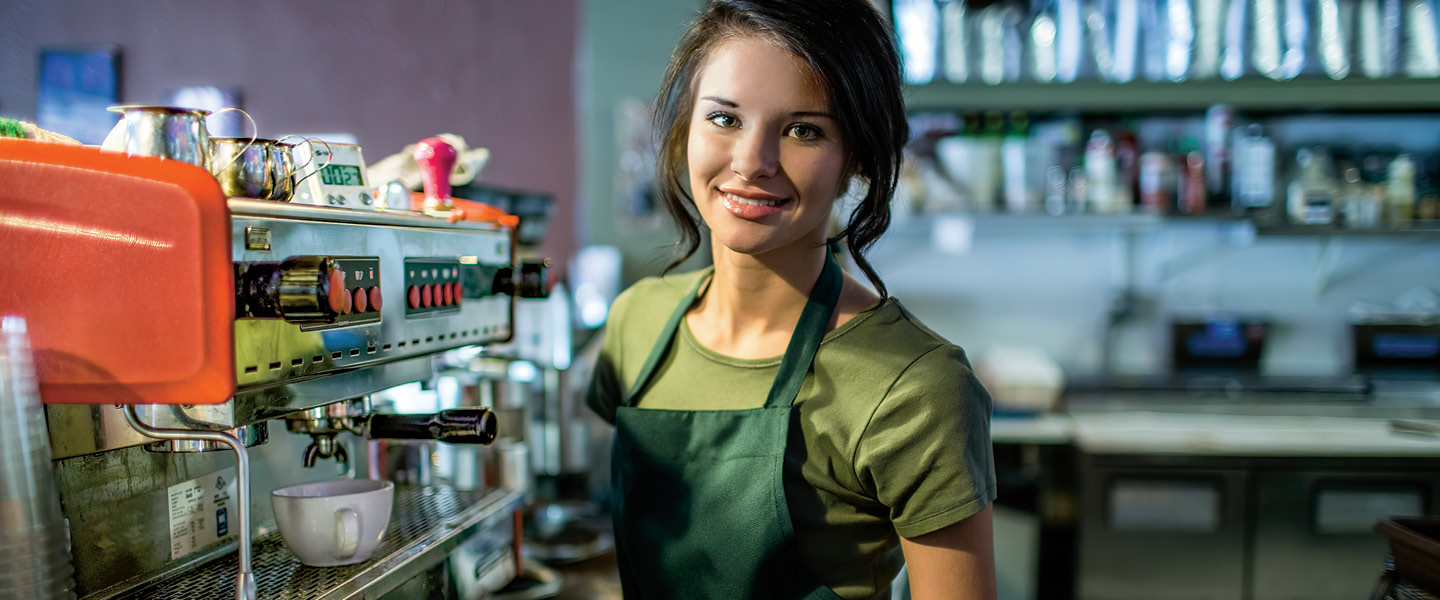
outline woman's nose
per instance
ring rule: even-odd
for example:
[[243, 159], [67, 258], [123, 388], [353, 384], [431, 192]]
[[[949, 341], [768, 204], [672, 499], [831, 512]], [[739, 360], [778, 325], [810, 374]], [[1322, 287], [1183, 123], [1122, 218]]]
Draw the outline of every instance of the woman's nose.
[[779, 153], [779, 136], [769, 135], [762, 131], [752, 129], [741, 136], [732, 150], [732, 171], [745, 180], [753, 180], [773, 176], [778, 171]]

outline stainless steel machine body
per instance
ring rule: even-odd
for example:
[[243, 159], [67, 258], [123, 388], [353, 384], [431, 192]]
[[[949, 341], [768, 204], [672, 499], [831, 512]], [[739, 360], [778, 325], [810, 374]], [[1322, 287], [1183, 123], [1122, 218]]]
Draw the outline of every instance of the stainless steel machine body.
[[[236, 291], [234, 398], [217, 405], [134, 406], [48, 405], [47, 414], [57, 480], [75, 555], [77, 591], [81, 598], [257, 597], [318, 598], [378, 597], [420, 576], [458, 569], [456, 555], [472, 562], [448, 584], [465, 588], [464, 597], [476, 597], [508, 581], [514, 570], [514, 518], [522, 496], [508, 491], [462, 491], [442, 486], [397, 486], [394, 515], [381, 550], [367, 563], [330, 569], [302, 567], [279, 540], [268, 495], [283, 485], [373, 472], [365, 435], [485, 443], [495, 437], [495, 418], [482, 412], [413, 416], [373, 414], [366, 395], [435, 376], [437, 359], [452, 349], [507, 340], [511, 336], [515, 296], [543, 294], [543, 271], [513, 263], [513, 230], [486, 223], [454, 222], [414, 213], [361, 211], [230, 198]], [[136, 340], [136, 352], [166, 340]], [[285, 427], [268, 428], [274, 419], [285, 419]], [[203, 452], [228, 447], [235, 452]]]

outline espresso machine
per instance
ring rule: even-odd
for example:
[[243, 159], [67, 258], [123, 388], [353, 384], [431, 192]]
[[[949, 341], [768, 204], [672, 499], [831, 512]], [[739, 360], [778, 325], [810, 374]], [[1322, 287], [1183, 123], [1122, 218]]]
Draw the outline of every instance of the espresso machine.
[[[389, 526], [374, 557], [360, 564], [329, 568], [303, 567], [281, 542], [268, 495], [281, 486], [343, 477], [384, 478], [383, 440], [434, 440], [444, 444], [488, 444], [498, 436], [496, 416], [484, 407], [459, 407], [428, 414], [385, 414], [370, 397], [401, 385], [431, 380], [453, 353], [511, 338], [516, 298], [546, 296], [546, 264], [515, 259], [515, 218], [491, 210], [447, 215], [448, 189], [426, 189], [427, 202], [381, 204], [366, 177], [358, 146], [310, 145], [309, 171], [285, 175], [307, 193], [270, 194], [271, 200], [226, 196], [211, 170], [181, 161], [101, 152], [93, 148], [0, 139], [0, 314], [23, 316], [27, 321], [74, 568], [73, 591], [78, 598], [479, 598], [509, 582], [519, 565], [518, 515], [524, 498], [516, 489], [397, 484]], [[428, 188], [450, 169], [443, 154], [422, 164]]]

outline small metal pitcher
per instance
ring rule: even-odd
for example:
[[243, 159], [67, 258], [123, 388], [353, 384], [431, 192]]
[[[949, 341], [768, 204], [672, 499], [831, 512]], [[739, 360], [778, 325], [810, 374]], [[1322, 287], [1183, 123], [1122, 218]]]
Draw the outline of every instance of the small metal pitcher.
[[227, 197], [240, 197], [279, 201], [289, 201], [299, 183], [317, 171], [313, 171], [296, 181], [293, 177], [310, 163], [295, 166], [292, 149], [295, 145], [284, 142], [292, 136], [287, 136], [278, 140], [261, 138], [229, 137], [212, 138], [213, 150], [211, 161], [215, 164], [214, 175]]
[[[213, 113], [207, 110], [162, 106], [124, 105], [110, 107], [109, 111], [121, 114], [121, 119], [102, 144], [103, 149], [133, 155], [158, 157], [195, 165], [210, 171], [212, 145], [205, 123], [206, 117]], [[213, 114], [231, 111], [239, 112], [250, 119], [253, 131], [254, 123], [247, 113], [237, 108], [225, 108]]]

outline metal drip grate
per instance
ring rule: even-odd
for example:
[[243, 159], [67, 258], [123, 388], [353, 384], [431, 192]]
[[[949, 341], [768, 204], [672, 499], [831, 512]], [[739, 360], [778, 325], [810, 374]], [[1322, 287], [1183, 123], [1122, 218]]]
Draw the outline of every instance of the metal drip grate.
[[[380, 546], [370, 560], [354, 565], [322, 568], [305, 566], [288, 550], [277, 530], [253, 540], [253, 567], [260, 600], [318, 600], [335, 591], [370, 585], [398, 562], [408, 560], [425, 549], [416, 542], [432, 543], [438, 540], [428, 540], [437, 530], [453, 528], [462, 529], [465, 522], [477, 522], [506, 507], [509, 494], [501, 491], [479, 492], [458, 491], [448, 488], [424, 488], [397, 485], [391, 520]], [[154, 599], [226, 598], [234, 596], [238, 559], [237, 553], [231, 552], [225, 556], [128, 594], [123, 598]]]

